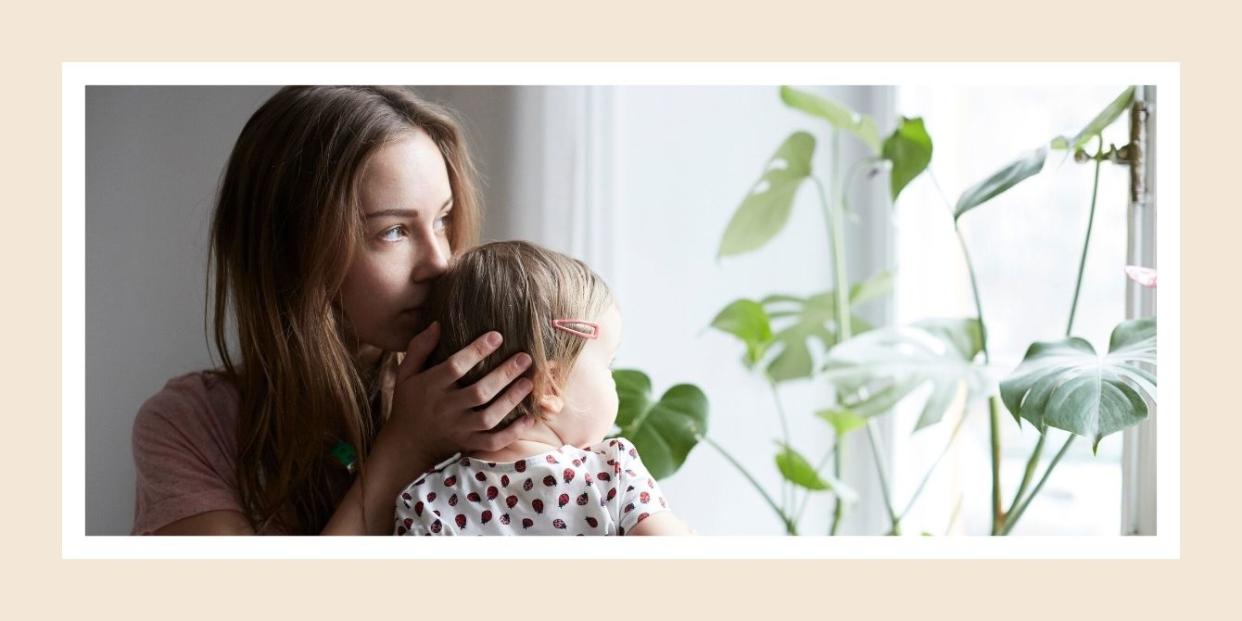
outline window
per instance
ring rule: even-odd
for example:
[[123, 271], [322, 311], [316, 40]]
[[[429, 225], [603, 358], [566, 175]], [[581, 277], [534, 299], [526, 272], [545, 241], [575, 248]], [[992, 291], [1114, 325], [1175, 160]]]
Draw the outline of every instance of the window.
[[[1021, 155], [1058, 135], [1074, 135], [1125, 88], [1126, 84], [1092, 87], [917, 86], [897, 88], [897, 110], [904, 116], [922, 116], [935, 145], [930, 175], [921, 176], [904, 192], [895, 209], [897, 260], [895, 319], [900, 325], [927, 317], [969, 317], [975, 314], [968, 273], [952, 228], [951, 207], [961, 192]], [[1018, 365], [1031, 341], [1061, 339], [1065, 334], [1088, 217], [1094, 167], [1053, 151], [1041, 173], [960, 219], [961, 228], [976, 270], [992, 358], [1000, 379]], [[1077, 440], [1015, 528], [1012, 534], [1116, 535], [1121, 521], [1123, 433], [1106, 437], [1093, 457], [1089, 441]], [[1127, 263], [1129, 175], [1126, 166], [1106, 163], [1101, 168], [1095, 221], [1073, 332], [1105, 351], [1112, 328], [1127, 317], [1127, 282], [1122, 269]], [[988, 534], [991, 518], [988, 406], [980, 401], [967, 412], [969, 420], [903, 525], [906, 532], [925, 531], [935, 534]], [[896, 503], [910, 496], [948, 439], [955, 419], [910, 435], [917, 412], [898, 411], [892, 449]], [[1028, 423], [1021, 427], [1001, 408], [1002, 500], [1008, 508], [1039, 435]], [[1119, 146], [1129, 142], [1128, 114], [1108, 128], [1103, 137]], [[1065, 439], [1065, 432], [1050, 430], [1037, 477]]]

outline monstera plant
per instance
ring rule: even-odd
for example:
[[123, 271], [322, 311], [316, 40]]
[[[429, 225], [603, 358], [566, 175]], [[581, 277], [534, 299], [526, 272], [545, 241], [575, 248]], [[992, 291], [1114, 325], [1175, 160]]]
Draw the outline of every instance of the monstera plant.
[[706, 396], [696, 385], [680, 384], [667, 390], [658, 400], [653, 398], [651, 381], [645, 373], [630, 369], [619, 369], [612, 372], [620, 401], [616, 423], [619, 428], [617, 435], [626, 437], [635, 445], [649, 471], [658, 479], [666, 478], [676, 472], [685, 461], [691, 450], [707, 432], [708, 404]]
[[[960, 194], [954, 205], [945, 204], [966, 261], [976, 310], [975, 317], [931, 318], [906, 326], [873, 327], [853, 313], [857, 307], [884, 297], [891, 288], [892, 275], [884, 272], [856, 284], [846, 280], [845, 226], [850, 210], [847, 190], [860, 175], [874, 177], [887, 171], [889, 197], [895, 202], [905, 188], [932, 165], [933, 143], [921, 118], [900, 118], [883, 138], [874, 120], [810, 91], [783, 86], [779, 92], [782, 103], [826, 124], [835, 154], [843, 137], [863, 143], [868, 154], [845, 168], [836, 156], [825, 182], [811, 167], [817, 143], [812, 131], [795, 131], [781, 142], [732, 216], [719, 244], [718, 259], [762, 250], [785, 227], [803, 184], [814, 186], [826, 222], [835, 286], [808, 296], [768, 293], [728, 302], [710, 324], [743, 344], [741, 364], [763, 378], [773, 396], [783, 437], [777, 438], [774, 464], [783, 481], [779, 494], [771, 493], [723, 447], [704, 437], [706, 421], [691, 414], [689, 393], [672, 388], [652, 411], [658, 417], [647, 424], [642, 416], [625, 416], [637, 434], [650, 431], [652, 447], [669, 430], [666, 453], [674, 464], [696, 437], [716, 449], [749, 480], [780, 520], [787, 533], [796, 534], [808, 499], [814, 494], [833, 494], [834, 508], [828, 533], [837, 533], [844, 510], [859, 494], [841, 483], [841, 440], [851, 433], [866, 432], [874, 456], [878, 453], [872, 423], [909, 399], [921, 398], [915, 432], [942, 422], [950, 412], [984, 398], [988, 400], [992, 443], [992, 534], [1008, 535], [1077, 435], [1090, 438], [1095, 448], [1102, 437], [1143, 421], [1155, 402], [1156, 319], [1125, 321], [1114, 330], [1107, 354], [1098, 355], [1087, 340], [1072, 335], [1094, 220], [1101, 162], [1117, 154], [1116, 146], [1105, 151], [1101, 133], [1132, 105], [1136, 89], [1129, 87], [1073, 137], [1057, 137], [1023, 155]], [[1065, 340], [1032, 343], [1022, 363], [998, 385], [989, 379], [990, 359], [988, 336], [973, 263], [958, 224], [962, 218], [1042, 170], [1050, 152], [1060, 150], [1096, 164], [1090, 211]], [[796, 380], [822, 382], [831, 388], [832, 401], [804, 412], [824, 421], [834, 437], [834, 447], [814, 463], [795, 448], [779, 392], [784, 383]], [[1012, 504], [1005, 510], [1000, 498], [999, 413], [1002, 402], [1018, 424], [1025, 420], [1041, 433]], [[896, 511], [878, 454], [875, 461], [882, 496], [890, 518], [889, 534], [899, 534], [902, 519], [917, 500], [940, 459], [936, 459], [902, 511]], [[1034, 488], [1030, 488], [1049, 428], [1059, 428], [1071, 434]], [[960, 416], [940, 457], [946, 455], [967, 417]], [[1081, 150], [1094, 139], [1100, 143], [1093, 155]], [[633, 378], [639, 392], [649, 393], [649, 384]]]

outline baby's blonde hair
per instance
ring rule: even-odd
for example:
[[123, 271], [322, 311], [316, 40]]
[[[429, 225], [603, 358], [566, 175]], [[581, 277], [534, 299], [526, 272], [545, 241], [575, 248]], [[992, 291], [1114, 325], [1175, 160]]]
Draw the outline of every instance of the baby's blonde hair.
[[525, 374], [533, 383], [532, 392], [500, 425], [505, 426], [522, 415], [538, 415], [537, 398], [558, 393], [588, 339], [552, 327], [553, 319], [598, 320], [614, 301], [611, 291], [602, 278], [581, 261], [532, 243], [521, 241], [502, 241], [474, 247], [454, 259], [446, 273], [438, 278], [420, 313], [425, 326], [433, 321], [440, 321], [441, 335], [437, 347], [426, 362], [428, 368], [443, 361], [489, 331], [498, 331], [505, 337], [502, 346], [457, 381], [460, 387], [471, 385], [518, 352], [527, 352], [533, 363]]

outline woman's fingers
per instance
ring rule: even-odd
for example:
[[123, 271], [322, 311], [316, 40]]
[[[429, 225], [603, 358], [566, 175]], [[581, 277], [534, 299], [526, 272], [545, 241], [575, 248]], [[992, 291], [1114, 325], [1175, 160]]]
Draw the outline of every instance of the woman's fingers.
[[477, 432], [472, 438], [475, 450], [496, 451], [509, 446], [534, 425], [535, 420], [533, 416], [523, 416], [502, 430]]
[[509, 413], [529, 395], [533, 387], [531, 380], [527, 378], [520, 378], [512, 383], [506, 391], [487, 407], [480, 411], [472, 413], [471, 427], [484, 432], [488, 432], [501, 422]]
[[488, 403], [506, 387], [528, 369], [531, 364], [531, 357], [523, 352], [514, 355], [473, 384], [459, 390], [454, 396], [454, 403], [463, 409], [480, 406]]
[[448, 386], [462, 377], [472, 368], [490, 354], [497, 350], [503, 341], [502, 337], [499, 332], [492, 331], [481, 336], [464, 348], [454, 354], [430, 371], [435, 377], [436, 383], [441, 386]]
[[437, 345], [440, 333], [440, 322], [434, 322], [413, 338], [408, 345], [403, 359], [398, 367], [397, 376], [397, 382], [403, 381], [420, 370], [428, 357]]

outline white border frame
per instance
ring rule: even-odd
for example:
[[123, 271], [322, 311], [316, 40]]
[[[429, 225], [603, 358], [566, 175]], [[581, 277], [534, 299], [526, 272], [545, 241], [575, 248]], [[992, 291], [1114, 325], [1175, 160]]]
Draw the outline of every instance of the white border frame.
[[[1180, 63], [752, 63], [140, 63], [70, 62], [62, 64], [62, 423], [61, 471], [62, 554], [63, 558], [546, 558], [569, 559], [598, 558], [830, 558], [923, 559], [998, 558], [1061, 559], [1180, 558]], [[759, 85], [804, 84], [870, 85], [927, 83], [971, 85], [1072, 85], [1104, 82], [1157, 85], [1161, 106], [1156, 156], [1161, 168], [1156, 197], [1162, 211], [1157, 232], [1161, 277], [1157, 293], [1163, 318], [1158, 332], [1161, 418], [1158, 446], [1158, 534], [1153, 536], [1043, 537], [799, 537], [563, 538], [193, 537], [153, 538], [85, 535], [85, 182], [85, 85], [285, 84], [370, 83], [391, 84], [684, 85]]]

